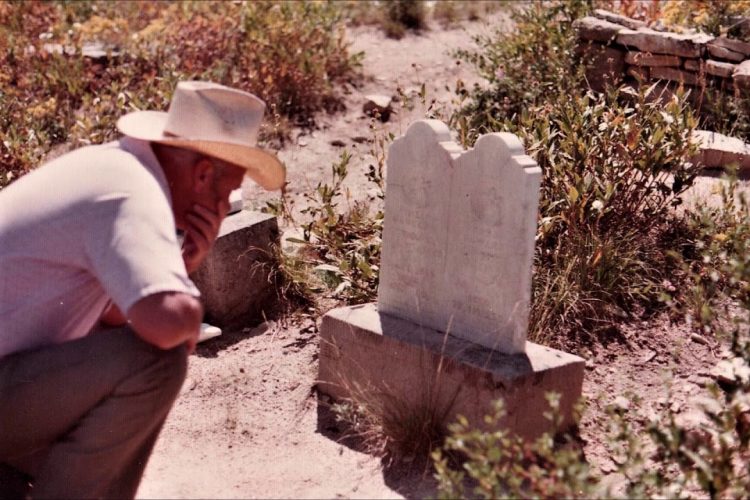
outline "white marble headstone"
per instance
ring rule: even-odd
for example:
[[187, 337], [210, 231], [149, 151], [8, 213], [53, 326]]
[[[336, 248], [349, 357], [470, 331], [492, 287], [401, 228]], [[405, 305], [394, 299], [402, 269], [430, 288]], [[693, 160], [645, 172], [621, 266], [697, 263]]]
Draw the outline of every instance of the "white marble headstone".
[[379, 310], [506, 353], [523, 353], [526, 340], [541, 169], [526, 155], [518, 138], [510, 133], [494, 133], [480, 137], [472, 150], [465, 151], [451, 139], [448, 127], [438, 120], [420, 120], [411, 125], [405, 134], [392, 144], [388, 154], [384, 230], [378, 301]]

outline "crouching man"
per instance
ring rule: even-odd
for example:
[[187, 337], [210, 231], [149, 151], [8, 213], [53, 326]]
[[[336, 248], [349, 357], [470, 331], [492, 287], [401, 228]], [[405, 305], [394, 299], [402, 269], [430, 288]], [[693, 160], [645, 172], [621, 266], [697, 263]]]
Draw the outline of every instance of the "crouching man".
[[[229, 207], [229, 196], [246, 174], [266, 189], [277, 189], [284, 183], [285, 169], [275, 157], [255, 147], [265, 105], [254, 95], [208, 82], [181, 82], [177, 87], [168, 112], [143, 111], [126, 114], [117, 123], [123, 138], [115, 142], [75, 150], [35, 170], [0, 192], [0, 498], [15, 494], [59, 498], [134, 497], [157, 436], [185, 378], [188, 354], [195, 348], [203, 313], [198, 291], [188, 277], [209, 252]], [[119, 328], [93, 330], [100, 321]], [[175, 230], [184, 230], [184, 243], [179, 245]], [[19, 483], [30, 491], [10, 490]]]

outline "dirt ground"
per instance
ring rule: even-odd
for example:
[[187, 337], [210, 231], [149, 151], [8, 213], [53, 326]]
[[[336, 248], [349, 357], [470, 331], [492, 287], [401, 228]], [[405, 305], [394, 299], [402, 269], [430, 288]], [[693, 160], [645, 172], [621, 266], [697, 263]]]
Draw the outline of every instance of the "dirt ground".
[[[191, 360], [188, 378], [158, 442], [137, 496], [145, 498], [392, 498], [434, 496], [433, 479], [398, 467], [384, 468], [379, 459], [339, 443], [340, 434], [327, 409], [319, 406], [314, 387], [317, 371], [318, 336], [315, 317], [300, 316], [227, 333], [200, 346]], [[456, 63], [449, 50], [473, 46], [472, 35], [508, 23], [502, 11], [485, 22], [464, 23], [463, 28], [443, 30], [436, 26], [420, 35], [408, 35], [400, 41], [388, 40], [376, 28], [360, 27], [349, 31], [353, 51], [364, 51], [364, 82], [346, 96], [346, 112], [321, 117], [318, 131], [294, 131], [292, 144], [279, 153], [289, 168], [289, 195], [296, 218], [304, 204], [303, 193], [312, 190], [320, 179], [330, 179], [330, 167], [345, 147], [353, 154], [347, 186], [353, 199], [376, 198], [363, 173], [374, 162], [368, 137], [389, 132], [399, 136], [413, 119], [421, 118], [426, 108], [415, 98], [413, 109], [399, 109], [387, 124], [374, 123], [361, 112], [365, 94], [396, 95], [398, 86], [410, 95], [426, 81], [428, 102], [434, 98], [438, 105], [450, 105], [451, 89], [459, 78], [469, 85], [478, 80], [466, 65]], [[607, 419], [604, 409], [618, 397], [633, 392], [643, 399], [640, 409], [632, 409], [634, 421], [644, 423], [666, 405], [688, 416], [691, 412], [689, 401], [702, 391], [722, 351], [713, 341], [695, 337], [686, 327], [671, 325], [665, 316], [623, 328], [624, 334], [587, 355], [584, 395], [590, 401], [580, 427], [586, 457], [604, 476], [616, 470], [605, 441]], [[250, 184], [243, 187], [247, 207], [259, 208], [279, 193], [266, 194]], [[708, 192], [715, 179], [701, 180], [701, 192]], [[666, 375], [672, 371], [672, 395], [667, 394]], [[296, 232], [291, 224], [283, 229], [286, 236]]]

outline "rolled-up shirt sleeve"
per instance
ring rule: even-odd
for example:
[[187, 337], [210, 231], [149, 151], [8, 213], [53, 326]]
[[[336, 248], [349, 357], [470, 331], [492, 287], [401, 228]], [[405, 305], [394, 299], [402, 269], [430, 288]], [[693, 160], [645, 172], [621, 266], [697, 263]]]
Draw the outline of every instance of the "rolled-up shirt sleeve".
[[176, 233], [173, 216], [168, 202], [155, 184], [143, 186], [130, 186], [124, 190], [108, 194], [92, 201], [89, 213], [90, 230], [85, 232], [85, 252], [92, 271], [106, 292], [120, 310], [126, 313], [140, 299], [160, 292], [179, 292], [198, 297], [200, 293], [187, 275]]

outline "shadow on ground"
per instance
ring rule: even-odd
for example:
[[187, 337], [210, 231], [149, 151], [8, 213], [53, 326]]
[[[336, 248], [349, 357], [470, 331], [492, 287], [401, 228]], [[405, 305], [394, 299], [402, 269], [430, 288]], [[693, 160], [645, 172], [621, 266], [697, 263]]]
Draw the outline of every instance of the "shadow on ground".
[[[427, 456], [421, 460], [401, 460], [385, 455], [381, 460], [384, 482], [390, 489], [406, 498], [435, 498], [437, 494], [437, 480], [433, 477], [434, 471], [431, 461]], [[317, 406], [317, 432], [326, 437], [352, 450], [372, 455], [373, 451], [366, 441], [357, 434], [348, 423], [338, 420], [332, 404], [326, 400], [327, 396], [318, 393]]]
[[200, 357], [207, 358], [216, 358], [220, 352], [232, 346], [245, 339], [265, 334], [269, 329], [268, 322], [264, 322], [259, 325], [252, 327], [230, 329], [223, 331], [221, 335], [197, 346], [195, 354]]

